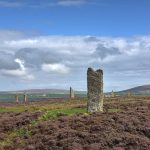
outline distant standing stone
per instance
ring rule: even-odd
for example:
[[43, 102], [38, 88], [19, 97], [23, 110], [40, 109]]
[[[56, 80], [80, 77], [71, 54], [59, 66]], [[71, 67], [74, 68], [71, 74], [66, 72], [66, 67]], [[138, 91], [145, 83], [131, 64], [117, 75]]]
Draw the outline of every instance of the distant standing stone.
[[103, 96], [104, 98], [103, 93], [103, 71], [100, 69], [99, 69], [95, 71], [91, 68], [88, 68], [87, 73], [87, 86], [88, 90], [87, 97], [88, 95], [87, 110], [88, 112], [92, 112], [103, 111]]
[[24, 94], [24, 103], [28, 102], [27, 101], [27, 94]]
[[74, 90], [73, 91], [72, 87], [70, 87], [70, 99], [74, 99], [75, 95]]
[[131, 92], [128, 92], [127, 96], [130, 97], [132, 96]]
[[112, 89], [111, 96], [111, 97], [115, 97], [115, 94], [113, 90]]
[[16, 103], [19, 103], [18, 94], [16, 94]]

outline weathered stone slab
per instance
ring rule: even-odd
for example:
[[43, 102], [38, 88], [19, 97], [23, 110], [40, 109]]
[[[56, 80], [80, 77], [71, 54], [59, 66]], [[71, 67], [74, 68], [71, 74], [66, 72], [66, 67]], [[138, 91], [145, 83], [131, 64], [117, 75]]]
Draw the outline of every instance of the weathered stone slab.
[[72, 87], [70, 87], [70, 99], [74, 99], [75, 95], [74, 91]]
[[100, 69], [99, 69], [95, 71], [91, 68], [88, 68], [87, 73], [87, 87], [88, 91], [87, 95], [88, 97], [87, 110], [88, 112], [92, 112], [103, 111], [103, 71]]
[[17, 95], [16, 93], [16, 103], [19, 103], [18, 93]]
[[111, 96], [111, 97], [115, 97], [115, 94], [113, 90], [112, 89]]
[[131, 91], [130, 93], [129, 91], [127, 94], [128, 97], [131, 97], [132, 95]]
[[27, 94], [24, 94], [24, 101], [26, 104], [27, 100]]

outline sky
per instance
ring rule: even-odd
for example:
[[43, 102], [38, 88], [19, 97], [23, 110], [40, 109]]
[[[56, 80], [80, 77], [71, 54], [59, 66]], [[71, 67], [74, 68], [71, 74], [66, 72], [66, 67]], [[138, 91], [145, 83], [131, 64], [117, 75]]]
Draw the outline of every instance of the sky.
[[89, 66], [95, 69], [95, 70], [101, 68], [104, 72], [104, 90], [105, 92], [122, 90], [145, 84], [150, 84], [150, 80], [149, 76], [150, 72], [150, 18], [150, 0], [66, 0], [0, 0], [0, 91], [13, 90], [49, 88], [62, 89], [69, 89], [70, 86], [77, 90], [87, 90], [87, 70]]

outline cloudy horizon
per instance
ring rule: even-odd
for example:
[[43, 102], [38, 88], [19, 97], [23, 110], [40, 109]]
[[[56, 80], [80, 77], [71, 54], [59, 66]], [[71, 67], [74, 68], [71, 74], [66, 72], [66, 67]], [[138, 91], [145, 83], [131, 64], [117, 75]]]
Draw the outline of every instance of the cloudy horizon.
[[150, 71], [150, 31], [149, 29], [150, 23], [149, 19], [150, 1], [146, 0], [141, 1], [133, 0], [122, 1], [118, 0], [50, 0], [21, 0], [0, 0], [0, 18], [1, 22], [0, 27], [0, 91], [48, 88], [63, 89], [67, 89], [71, 86], [76, 90], [87, 90], [87, 70], [89, 66], [95, 69], [104, 69], [104, 90], [105, 92], [122, 90], [150, 83], [149, 75]]
[[95, 69], [99, 69], [100, 68], [104, 70], [104, 88], [106, 92], [113, 90], [121, 90], [144, 84], [148, 84], [149, 80], [150, 64], [149, 65], [150, 55], [150, 36], [120, 37], [114, 37], [88, 36], [42, 36], [32, 36], [27, 37], [24, 33], [19, 33], [19, 31], [0, 31], [0, 78], [3, 79], [1, 82], [3, 86], [0, 87], [0, 90], [17, 90], [21, 89], [44, 88], [49, 88], [66, 89], [71, 86], [77, 90], [86, 90], [86, 72], [88, 67], [91, 67]]

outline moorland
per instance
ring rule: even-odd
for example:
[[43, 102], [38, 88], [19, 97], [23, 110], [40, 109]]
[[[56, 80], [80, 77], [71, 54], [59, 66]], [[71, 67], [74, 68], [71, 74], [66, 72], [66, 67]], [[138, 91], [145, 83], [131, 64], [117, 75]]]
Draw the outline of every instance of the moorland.
[[17, 149], [31, 150], [35, 149], [39, 150], [43, 149], [44, 150], [108, 150], [150, 150], [150, 96], [116, 96], [114, 97], [106, 97], [104, 100], [104, 112], [88, 113], [86, 109], [87, 103], [87, 99], [82, 97], [83, 98], [67, 99], [54, 99], [39, 101], [28, 102], [27, 104], [22, 103], [18, 104], [11, 102], [0, 102], [0, 149], [12, 150]]

